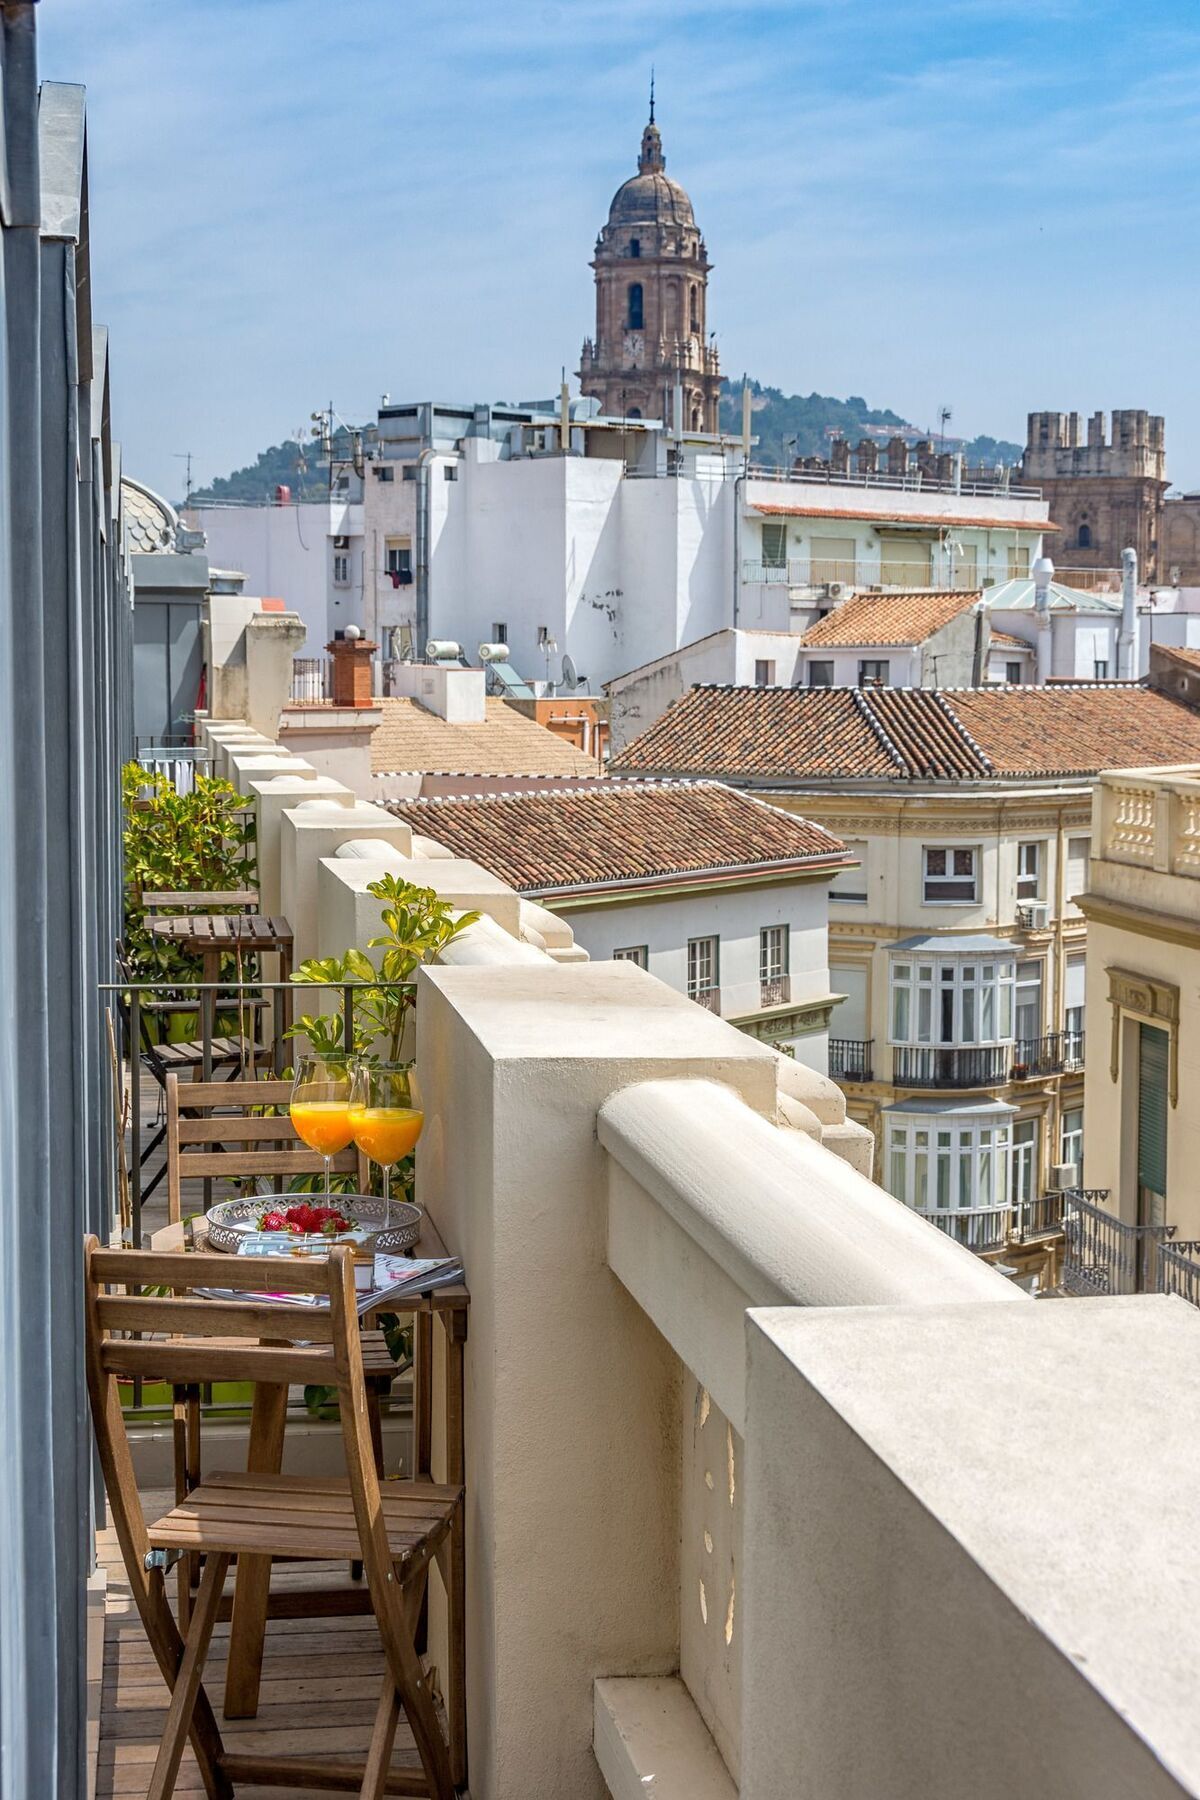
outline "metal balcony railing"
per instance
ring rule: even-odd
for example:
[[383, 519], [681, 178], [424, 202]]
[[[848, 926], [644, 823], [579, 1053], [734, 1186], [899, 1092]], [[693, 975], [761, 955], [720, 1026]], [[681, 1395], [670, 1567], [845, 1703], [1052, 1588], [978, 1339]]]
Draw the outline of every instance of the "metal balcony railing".
[[689, 997], [697, 1004], [714, 1013], [719, 1015], [721, 1011], [721, 998], [720, 989], [715, 987], [693, 991], [689, 990]]
[[760, 979], [760, 1006], [765, 1007], [788, 1004], [791, 998], [790, 977], [786, 975]]
[[1015, 1210], [1014, 1237], [1022, 1243], [1056, 1234], [1062, 1231], [1065, 1190], [1051, 1190], [1018, 1203]]
[[869, 1082], [873, 1080], [873, 1040], [857, 1040], [830, 1038], [829, 1043], [829, 1074], [835, 1081]]
[[748, 473], [750, 479], [929, 493], [958, 494], [969, 497], [992, 496], [1018, 500], [1041, 500], [1042, 488], [1011, 482], [1002, 475], [994, 479], [984, 479], [975, 474], [958, 482], [951, 479], [941, 479], [918, 469], [903, 473], [890, 471], [885, 466], [875, 470], [835, 469], [831, 465], [803, 469], [751, 464]]
[[1134, 1225], [1125, 1223], [1101, 1203], [1109, 1198], [1110, 1190], [1075, 1190], [1068, 1190], [1064, 1196], [1063, 1225], [1065, 1241], [1062, 1286], [1079, 1296], [1160, 1291], [1160, 1251], [1177, 1229], [1170, 1225]]
[[321, 657], [307, 658], [295, 657], [293, 661], [291, 699], [293, 703], [310, 704], [322, 702], [330, 697], [330, 663], [328, 658]]
[[1084, 1060], [1084, 1031], [1064, 1031], [1030, 1039], [1018, 1039], [1013, 1046], [1011, 1076], [1014, 1081], [1039, 1079], [1054, 1074], [1082, 1069]]
[[1169, 1242], [1158, 1242], [1157, 1253], [1158, 1291], [1167, 1294], [1177, 1294], [1195, 1306], [1200, 1306], [1200, 1240], [1176, 1240]]
[[971, 1208], [916, 1209], [919, 1216], [961, 1245], [977, 1253], [1000, 1250], [1008, 1244], [1013, 1234], [1014, 1207], [1010, 1204], [1005, 1204]]
[[1009, 1045], [980, 1047], [893, 1046], [893, 1085], [914, 1088], [968, 1089], [1001, 1085], [1008, 1080]]

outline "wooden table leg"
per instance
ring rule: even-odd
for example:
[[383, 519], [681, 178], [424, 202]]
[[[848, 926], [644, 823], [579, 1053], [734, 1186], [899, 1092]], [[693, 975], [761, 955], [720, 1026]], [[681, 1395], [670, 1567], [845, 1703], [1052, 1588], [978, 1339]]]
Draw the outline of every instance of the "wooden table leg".
[[[254, 1717], [257, 1713], [272, 1561], [269, 1556], [238, 1556], [223, 1715], [228, 1718]], [[281, 1466], [287, 1401], [287, 1385], [260, 1383], [256, 1386], [251, 1422], [247, 1466], [247, 1473], [278, 1473]]]

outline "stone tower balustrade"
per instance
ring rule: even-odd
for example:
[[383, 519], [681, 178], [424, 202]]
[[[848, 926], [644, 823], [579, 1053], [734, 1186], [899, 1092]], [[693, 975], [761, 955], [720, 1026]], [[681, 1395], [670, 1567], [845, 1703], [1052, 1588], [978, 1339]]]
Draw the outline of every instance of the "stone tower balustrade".
[[[599, 1800], [653, 1793], [665, 1800], [964, 1800], [1156, 1800], [1200, 1793], [1200, 1582], [1188, 1557], [1200, 1487], [1200, 1317], [1173, 1298], [1035, 1302], [884, 1193], [853, 1165], [862, 1153], [833, 1085], [791, 1065], [630, 964], [569, 963], [515, 896], [490, 889], [477, 873], [485, 916], [418, 977], [417, 1050], [426, 1115], [417, 1193], [466, 1267], [472, 1302], [466, 1359], [469, 1753], [473, 1800]], [[470, 869], [365, 832], [330, 847], [272, 804], [265, 781], [257, 800], [262, 838], [277, 834], [282, 906], [313, 893], [320, 944], [373, 929], [361, 900], [366, 869], [406, 871], [464, 905]], [[430, 1661], [445, 1657], [436, 1576], [430, 1618]]]

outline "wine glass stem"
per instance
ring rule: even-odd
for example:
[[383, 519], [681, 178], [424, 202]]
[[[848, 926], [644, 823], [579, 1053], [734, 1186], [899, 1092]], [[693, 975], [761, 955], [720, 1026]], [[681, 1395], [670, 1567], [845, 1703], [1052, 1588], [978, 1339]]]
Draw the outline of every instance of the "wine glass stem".
[[325, 1202], [327, 1206], [330, 1204], [331, 1196], [331, 1172], [332, 1160], [329, 1155], [324, 1155], [325, 1187]]

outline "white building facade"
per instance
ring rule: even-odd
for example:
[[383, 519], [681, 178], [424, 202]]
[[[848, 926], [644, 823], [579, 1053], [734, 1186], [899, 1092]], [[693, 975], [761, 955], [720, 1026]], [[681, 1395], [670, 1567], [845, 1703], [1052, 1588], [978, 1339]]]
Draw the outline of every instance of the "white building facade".
[[211, 565], [243, 574], [247, 592], [284, 599], [289, 610], [299, 614], [307, 631], [306, 656], [319, 655], [332, 636], [352, 624], [361, 626], [364, 618], [364, 594], [370, 573], [364, 562], [363, 502], [336, 493], [327, 501], [250, 505], [215, 504], [189, 507], [183, 517], [205, 533]]

